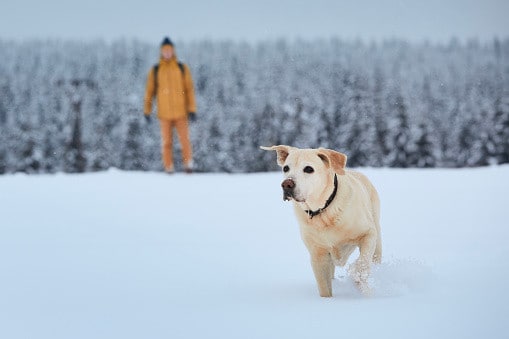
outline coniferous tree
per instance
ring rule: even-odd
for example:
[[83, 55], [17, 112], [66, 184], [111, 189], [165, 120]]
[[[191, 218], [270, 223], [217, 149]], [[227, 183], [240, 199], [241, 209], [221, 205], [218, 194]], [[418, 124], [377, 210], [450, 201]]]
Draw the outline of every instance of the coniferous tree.
[[121, 168], [128, 170], [144, 170], [145, 168], [143, 160], [141, 147], [142, 145], [141, 135], [141, 131], [139, 123], [139, 119], [134, 118], [129, 122], [129, 126], [127, 132], [124, 148], [121, 159]]
[[409, 165], [414, 167], [425, 168], [430, 168], [436, 166], [436, 157], [434, 151], [434, 147], [436, 147], [432, 140], [431, 132], [425, 123], [421, 123], [419, 126], [419, 130], [417, 138], [415, 143], [416, 149], [409, 160]]
[[509, 98], [506, 98], [506, 103], [502, 102], [502, 100], [498, 100], [495, 104], [494, 127], [494, 136], [495, 148], [493, 154], [498, 164], [502, 164], [509, 163]]
[[394, 111], [394, 124], [391, 128], [391, 132], [388, 142], [390, 146], [389, 162], [389, 166], [394, 167], [400, 167], [404, 168], [409, 166], [409, 162], [414, 145], [411, 135], [406, 104], [404, 103], [403, 98], [400, 94], [396, 94], [392, 99], [391, 106]]
[[65, 165], [68, 172], [75, 173], [73, 172], [81, 173], [85, 171], [86, 165], [86, 160], [83, 153], [82, 134], [81, 105], [81, 101], [77, 101], [73, 103], [74, 119], [74, 125], [73, 123], [71, 138], [67, 146], [65, 156]]

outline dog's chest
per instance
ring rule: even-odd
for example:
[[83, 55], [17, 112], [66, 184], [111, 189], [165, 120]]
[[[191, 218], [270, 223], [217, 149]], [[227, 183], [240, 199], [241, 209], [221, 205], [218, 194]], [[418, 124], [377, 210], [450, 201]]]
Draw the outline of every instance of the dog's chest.
[[314, 243], [322, 247], [330, 248], [342, 243], [350, 243], [351, 233], [346, 225], [337, 224], [319, 220], [311, 222], [309, 221], [301, 223], [301, 233], [304, 241]]

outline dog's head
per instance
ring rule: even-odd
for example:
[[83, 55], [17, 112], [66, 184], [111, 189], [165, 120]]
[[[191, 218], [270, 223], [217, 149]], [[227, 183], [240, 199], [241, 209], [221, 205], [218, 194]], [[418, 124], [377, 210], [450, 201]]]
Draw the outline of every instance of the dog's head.
[[303, 203], [310, 207], [321, 206], [327, 198], [333, 185], [334, 174], [343, 175], [347, 159], [346, 155], [332, 150], [322, 148], [316, 149], [301, 149], [284, 145], [267, 147], [262, 147], [260, 149], [277, 151], [277, 164], [282, 167], [285, 179], [282, 183], [283, 195], [284, 200], [293, 200], [299, 203]]

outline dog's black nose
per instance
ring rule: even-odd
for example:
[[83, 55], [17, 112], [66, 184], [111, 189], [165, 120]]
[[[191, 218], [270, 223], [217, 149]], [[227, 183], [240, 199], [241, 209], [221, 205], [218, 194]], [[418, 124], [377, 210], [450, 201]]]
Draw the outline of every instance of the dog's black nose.
[[283, 190], [287, 191], [291, 191], [295, 186], [295, 182], [291, 179], [287, 179], [283, 181], [281, 185], [283, 189]]

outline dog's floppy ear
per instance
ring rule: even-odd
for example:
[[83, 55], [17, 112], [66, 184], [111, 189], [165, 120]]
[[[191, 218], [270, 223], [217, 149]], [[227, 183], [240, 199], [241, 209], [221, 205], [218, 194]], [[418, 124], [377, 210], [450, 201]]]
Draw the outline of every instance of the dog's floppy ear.
[[347, 156], [344, 154], [333, 150], [322, 148], [318, 148], [318, 155], [323, 161], [326, 165], [332, 167], [335, 172], [341, 175], [345, 174], [344, 168], [345, 170], [347, 160]]
[[261, 149], [271, 151], [276, 151], [277, 153], [277, 164], [282, 167], [291, 150], [293, 147], [288, 146], [284, 145], [279, 145], [275, 146], [268, 147], [262, 146], [260, 146]]

